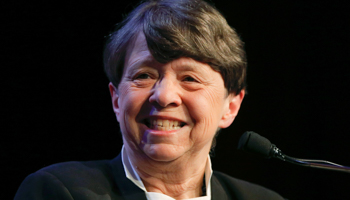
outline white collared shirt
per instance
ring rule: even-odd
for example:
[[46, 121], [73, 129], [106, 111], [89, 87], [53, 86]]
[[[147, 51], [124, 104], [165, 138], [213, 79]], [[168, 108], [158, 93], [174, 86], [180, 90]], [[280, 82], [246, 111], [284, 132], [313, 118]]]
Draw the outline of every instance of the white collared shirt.
[[[124, 149], [123, 145], [122, 152], [122, 161], [126, 177], [130, 180], [137, 186], [144, 191], [146, 196], [148, 200], [175, 200], [175, 199], [167, 195], [160, 193], [152, 192], [148, 192], [145, 187], [141, 179], [135, 169]], [[211, 198], [211, 186], [210, 182], [212, 174], [211, 161], [209, 155], [206, 163], [205, 172], [206, 195], [207, 196], [195, 197], [196, 198], [184, 199], [187, 200], [210, 200]]]

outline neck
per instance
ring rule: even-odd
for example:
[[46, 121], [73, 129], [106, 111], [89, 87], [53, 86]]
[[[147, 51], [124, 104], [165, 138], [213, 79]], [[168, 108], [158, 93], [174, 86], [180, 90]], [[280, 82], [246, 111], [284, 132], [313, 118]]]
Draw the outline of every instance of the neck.
[[201, 196], [202, 192], [203, 180], [208, 157], [208, 154], [201, 154], [188, 156], [184, 156], [175, 160], [167, 162], [161, 162], [152, 160], [144, 156], [136, 154], [128, 149], [126, 147], [126, 152], [135, 169], [142, 180], [145, 187], [148, 192], [153, 192], [162, 193], [167, 195], [176, 199], [185, 199], [197, 197]]

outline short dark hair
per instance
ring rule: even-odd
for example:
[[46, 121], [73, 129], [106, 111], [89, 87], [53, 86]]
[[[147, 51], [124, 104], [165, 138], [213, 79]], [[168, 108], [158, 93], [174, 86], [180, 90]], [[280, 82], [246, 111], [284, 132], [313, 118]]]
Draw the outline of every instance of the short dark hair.
[[134, 41], [139, 32], [143, 32], [145, 36], [149, 50], [155, 59], [161, 63], [166, 63], [181, 57], [189, 57], [201, 62], [208, 63], [213, 69], [221, 74], [228, 92], [237, 94], [246, 87], [246, 61], [245, 52], [243, 48], [243, 43], [233, 28], [228, 25], [226, 20], [218, 10], [212, 5], [202, 0], [150, 0], [141, 2], [118, 26], [116, 30], [110, 36], [106, 44], [104, 54], [104, 65], [106, 74], [115, 87], [118, 87], [123, 71], [126, 52], [132, 41]]

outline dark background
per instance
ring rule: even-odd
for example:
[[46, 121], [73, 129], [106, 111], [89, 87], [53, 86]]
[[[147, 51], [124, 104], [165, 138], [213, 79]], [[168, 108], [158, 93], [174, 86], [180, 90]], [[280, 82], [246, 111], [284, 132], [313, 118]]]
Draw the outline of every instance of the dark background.
[[[231, 127], [223, 131], [219, 137], [215, 155], [212, 159], [214, 169], [224, 172], [232, 176], [260, 184], [272, 189], [289, 199], [350, 199], [349, 189], [350, 174], [296, 166], [281, 161], [264, 159], [236, 150], [240, 135], [247, 130], [252, 130], [268, 138], [288, 155], [303, 158], [323, 159], [350, 166], [349, 92], [350, 86], [349, 16], [345, 1], [319, 1], [314, 3], [298, 1], [230, 1], [218, 0], [214, 3], [241, 36], [246, 45], [248, 60], [248, 87], [249, 93], [245, 98], [239, 115]], [[108, 88], [108, 81], [103, 72], [102, 54], [105, 38], [124, 14], [131, 10], [136, 1], [99, 1], [95, 0], [55, 1], [22, 1], [1, 2], [4, 15], [1, 20], [2, 44], [2, 83], [2, 137], [0, 141], [1, 153], [1, 180], [4, 184], [1, 199], [12, 199], [19, 185], [27, 175], [53, 163], [75, 160], [111, 159], [117, 155], [121, 148], [121, 140], [118, 132], [119, 128], [112, 110]]]

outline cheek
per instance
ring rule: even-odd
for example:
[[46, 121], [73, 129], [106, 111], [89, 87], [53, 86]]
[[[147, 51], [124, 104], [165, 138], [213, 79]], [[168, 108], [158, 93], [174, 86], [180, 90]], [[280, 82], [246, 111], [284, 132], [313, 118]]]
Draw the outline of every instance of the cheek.
[[223, 96], [220, 92], [213, 90], [209, 90], [211, 91], [202, 91], [200, 94], [196, 95], [188, 95], [193, 98], [190, 99], [191, 103], [192, 101], [191, 106], [193, 108], [189, 110], [195, 111], [197, 118], [207, 121], [210, 120], [212, 123], [214, 119], [214, 121], [219, 120], [223, 107]]
[[195, 95], [186, 95], [192, 98], [187, 98], [189, 112], [195, 124], [194, 131], [201, 133], [197, 133], [192, 137], [208, 137], [214, 136], [218, 127], [222, 112], [224, 103], [223, 98], [224, 94], [213, 90], [207, 90]]
[[135, 90], [135, 88], [130, 87], [126, 85], [122, 85], [119, 89], [120, 93], [119, 101], [120, 111], [118, 118], [122, 134], [124, 139], [124, 143], [128, 143], [128, 145], [135, 149], [141, 140], [140, 130], [137, 128], [140, 127], [136, 124], [138, 123], [137, 118], [138, 115], [142, 110], [143, 103], [148, 100], [147, 96], [147, 92], [140, 90]]
[[124, 85], [120, 85], [119, 90], [120, 92], [118, 102], [119, 102], [120, 112], [119, 116], [120, 120], [124, 121], [124, 123], [128, 123], [135, 122], [135, 119], [138, 113], [139, 113], [142, 106], [143, 102], [148, 100], [147, 95], [148, 93], [144, 91], [140, 90], [136, 90], [136, 89], [125, 84]]

